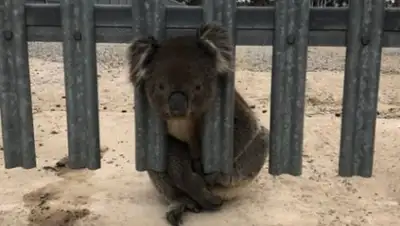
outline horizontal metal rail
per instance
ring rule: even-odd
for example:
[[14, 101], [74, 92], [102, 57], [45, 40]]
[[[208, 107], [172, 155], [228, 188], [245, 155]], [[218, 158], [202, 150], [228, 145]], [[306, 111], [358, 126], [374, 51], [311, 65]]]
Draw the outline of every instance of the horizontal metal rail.
[[[309, 46], [346, 46], [346, 32], [348, 28], [348, 8], [311, 8], [309, 18]], [[274, 29], [274, 21], [275, 9], [272, 7], [238, 7], [236, 10], [236, 45], [272, 45]], [[95, 5], [95, 18], [96, 42], [104, 43], [126, 43], [131, 41], [133, 33], [132, 26], [132, 10], [130, 5]], [[59, 42], [63, 40], [61, 28], [61, 17], [59, 4], [26, 4], [26, 21], [28, 37], [28, 41]], [[166, 18], [165, 22], [166, 30], [166, 37], [181, 35], [193, 32], [203, 21], [203, 12], [202, 7], [195, 6], [191, 7], [183, 6], [168, 6], [166, 9]], [[400, 47], [400, 8], [387, 8], [385, 14], [382, 43], [383, 47]]]

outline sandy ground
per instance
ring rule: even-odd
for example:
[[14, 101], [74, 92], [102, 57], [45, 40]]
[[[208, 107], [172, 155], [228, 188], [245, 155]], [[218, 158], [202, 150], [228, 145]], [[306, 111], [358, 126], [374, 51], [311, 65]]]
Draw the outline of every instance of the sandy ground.
[[[146, 173], [135, 172], [134, 163], [134, 123], [132, 89], [128, 84], [123, 66], [124, 46], [111, 46], [99, 45], [98, 52], [101, 143], [103, 149], [102, 168], [96, 171], [82, 170], [73, 171], [63, 168], [57, 172], [46, 170], [67, 154], [65, 102], [63, 83], [63, 68], [61, 50], [57, 44], [41, 44], [35, 43], [30, 45], [32, 85], [38, 168], [30, 170], [17, 169], [5, 170], [2, 153], [0, 153], [0, 226], [79, 226], [83, 225], [110, 226], [154, 226], [167, 225], [163, 218], [166, 209], [149, 183]], [[379, 97], [379, 114], [377, 122], [374, 176], [369, 179], [357, 178], [341, 178], [337, 176], [339, 139], [340, 135], [340, 118], [334, 115], [340, 111], [343, 81], [344, 48], [311, 48], [309, 56], [309, 70], [307, 82], [304, 153], [304, 171], [302, 177], [284, 176], [274, 177], [268, 174], [266, 165], [249, 192], [236, 201], [226, 204], [221, 211], [213, 213], [191, 214], [184, 218], [185, 225], [192, 226], [209, 225], [254, 226], [317, 226], [329, 225], [340, 226], [351, 225], [392, 226], [400, 224], [400, 167], [397, 163], [400, 158], [400, 84], [400, 50], [385, 50]], [[255, 110], [265, 124], [269, 126], [269, 103], [271, 48], [240, 47], [238, 51], [237, 64], [237, 87], [251, 104], [255, 105]]]

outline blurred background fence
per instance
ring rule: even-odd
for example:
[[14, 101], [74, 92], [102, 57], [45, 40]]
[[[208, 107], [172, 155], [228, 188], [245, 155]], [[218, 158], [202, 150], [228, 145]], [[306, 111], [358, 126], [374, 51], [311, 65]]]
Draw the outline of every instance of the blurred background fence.
[[[310, 5], [313, 7], [346, 7], [350, 0], [310, 0]], [[273, 6], [276, 0], [238, 0], [237, 3], [238, 6]], [[170, 2], [171, 4], [178, 3], [189, 5], [201, 5], [203, 0], [165, 0]], [[133, 0], [97, 0], [97, 3], [102, 4], [131, 4]], [[400, 0], [385, 0], [386, 7], [400, 7]], [[28, 2], [47, 3], [57, 3], [61, 0], [28, 0]]]

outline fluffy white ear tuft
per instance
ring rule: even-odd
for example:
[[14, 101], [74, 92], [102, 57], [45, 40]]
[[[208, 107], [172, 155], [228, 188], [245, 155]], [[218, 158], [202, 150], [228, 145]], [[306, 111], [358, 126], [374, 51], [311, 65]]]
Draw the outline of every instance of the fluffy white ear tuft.
[[132, 41], [127, 50], [127, 58], [129, 66], [129, 79], [132, 84], [135, 85], [139, 84], [145, 77], [147, 73], [146, 72], [146, 67], [150, 62], [158, 47], [158, 41], [152, 36], [145, 38], [140, 38]]
[[197, 36], [202, 45], [207, 48], [208, 51], [215, 56], [217, 72], [220, 74], [225, 74], [231, 71], [234, 71], [233, 56], [233, 49], [234, 47], [229, 38], [228, 32], [221, 26], [217, 24], [213, 23], [208, 23], [202, 25], [197, 31]]

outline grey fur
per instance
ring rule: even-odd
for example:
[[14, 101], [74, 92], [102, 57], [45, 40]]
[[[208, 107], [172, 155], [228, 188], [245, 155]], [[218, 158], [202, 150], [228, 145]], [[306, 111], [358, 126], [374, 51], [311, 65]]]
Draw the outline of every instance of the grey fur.
[[[148, 171], [149, 176], [159, 193], [163, 194], [169, 203], [169, 209], [166, 214], [168, 222], [172, 225], [180, 225], [182, 214], [186, 211], [198, 212], [202, 210], [209, 210], [218, 209], [222, 204], [223, 200], [228, 200], [238, 196], [253, 180], [259, 173], [265, 163], [268, 154], [269, 136], [269, 131], [260, 124], [249, 106], [237, 91], [235, 96], [234, 149], [234, 171], [232, 175], [219, 174], [205, 175], [201, 172], [201, 134], [204, 114], [209, 109], [216, 94], [218, 76], [227, 76], [229, 71], [233, 69], [233, 47], [225, 30], [220, 26], [213, 24], [205, 24], [199, 28], [196, 36], [187, 36], [171, 38], [159, 43], [152, 37], [138, 39], [131, 44], [128, 49], [128, 59], [130, 66], [130, 77], [132, 84], [136, 86], [143, 82], [147, 98], [152, 106], [166, 122], [169, 134], [168, 143], [168, 170], [164, 173]], [[183, 117], [175, 117], [169, 110], [167, 98], [171, 93], [178, 91], [186, 94], [189, 101], [187, 115]]]

